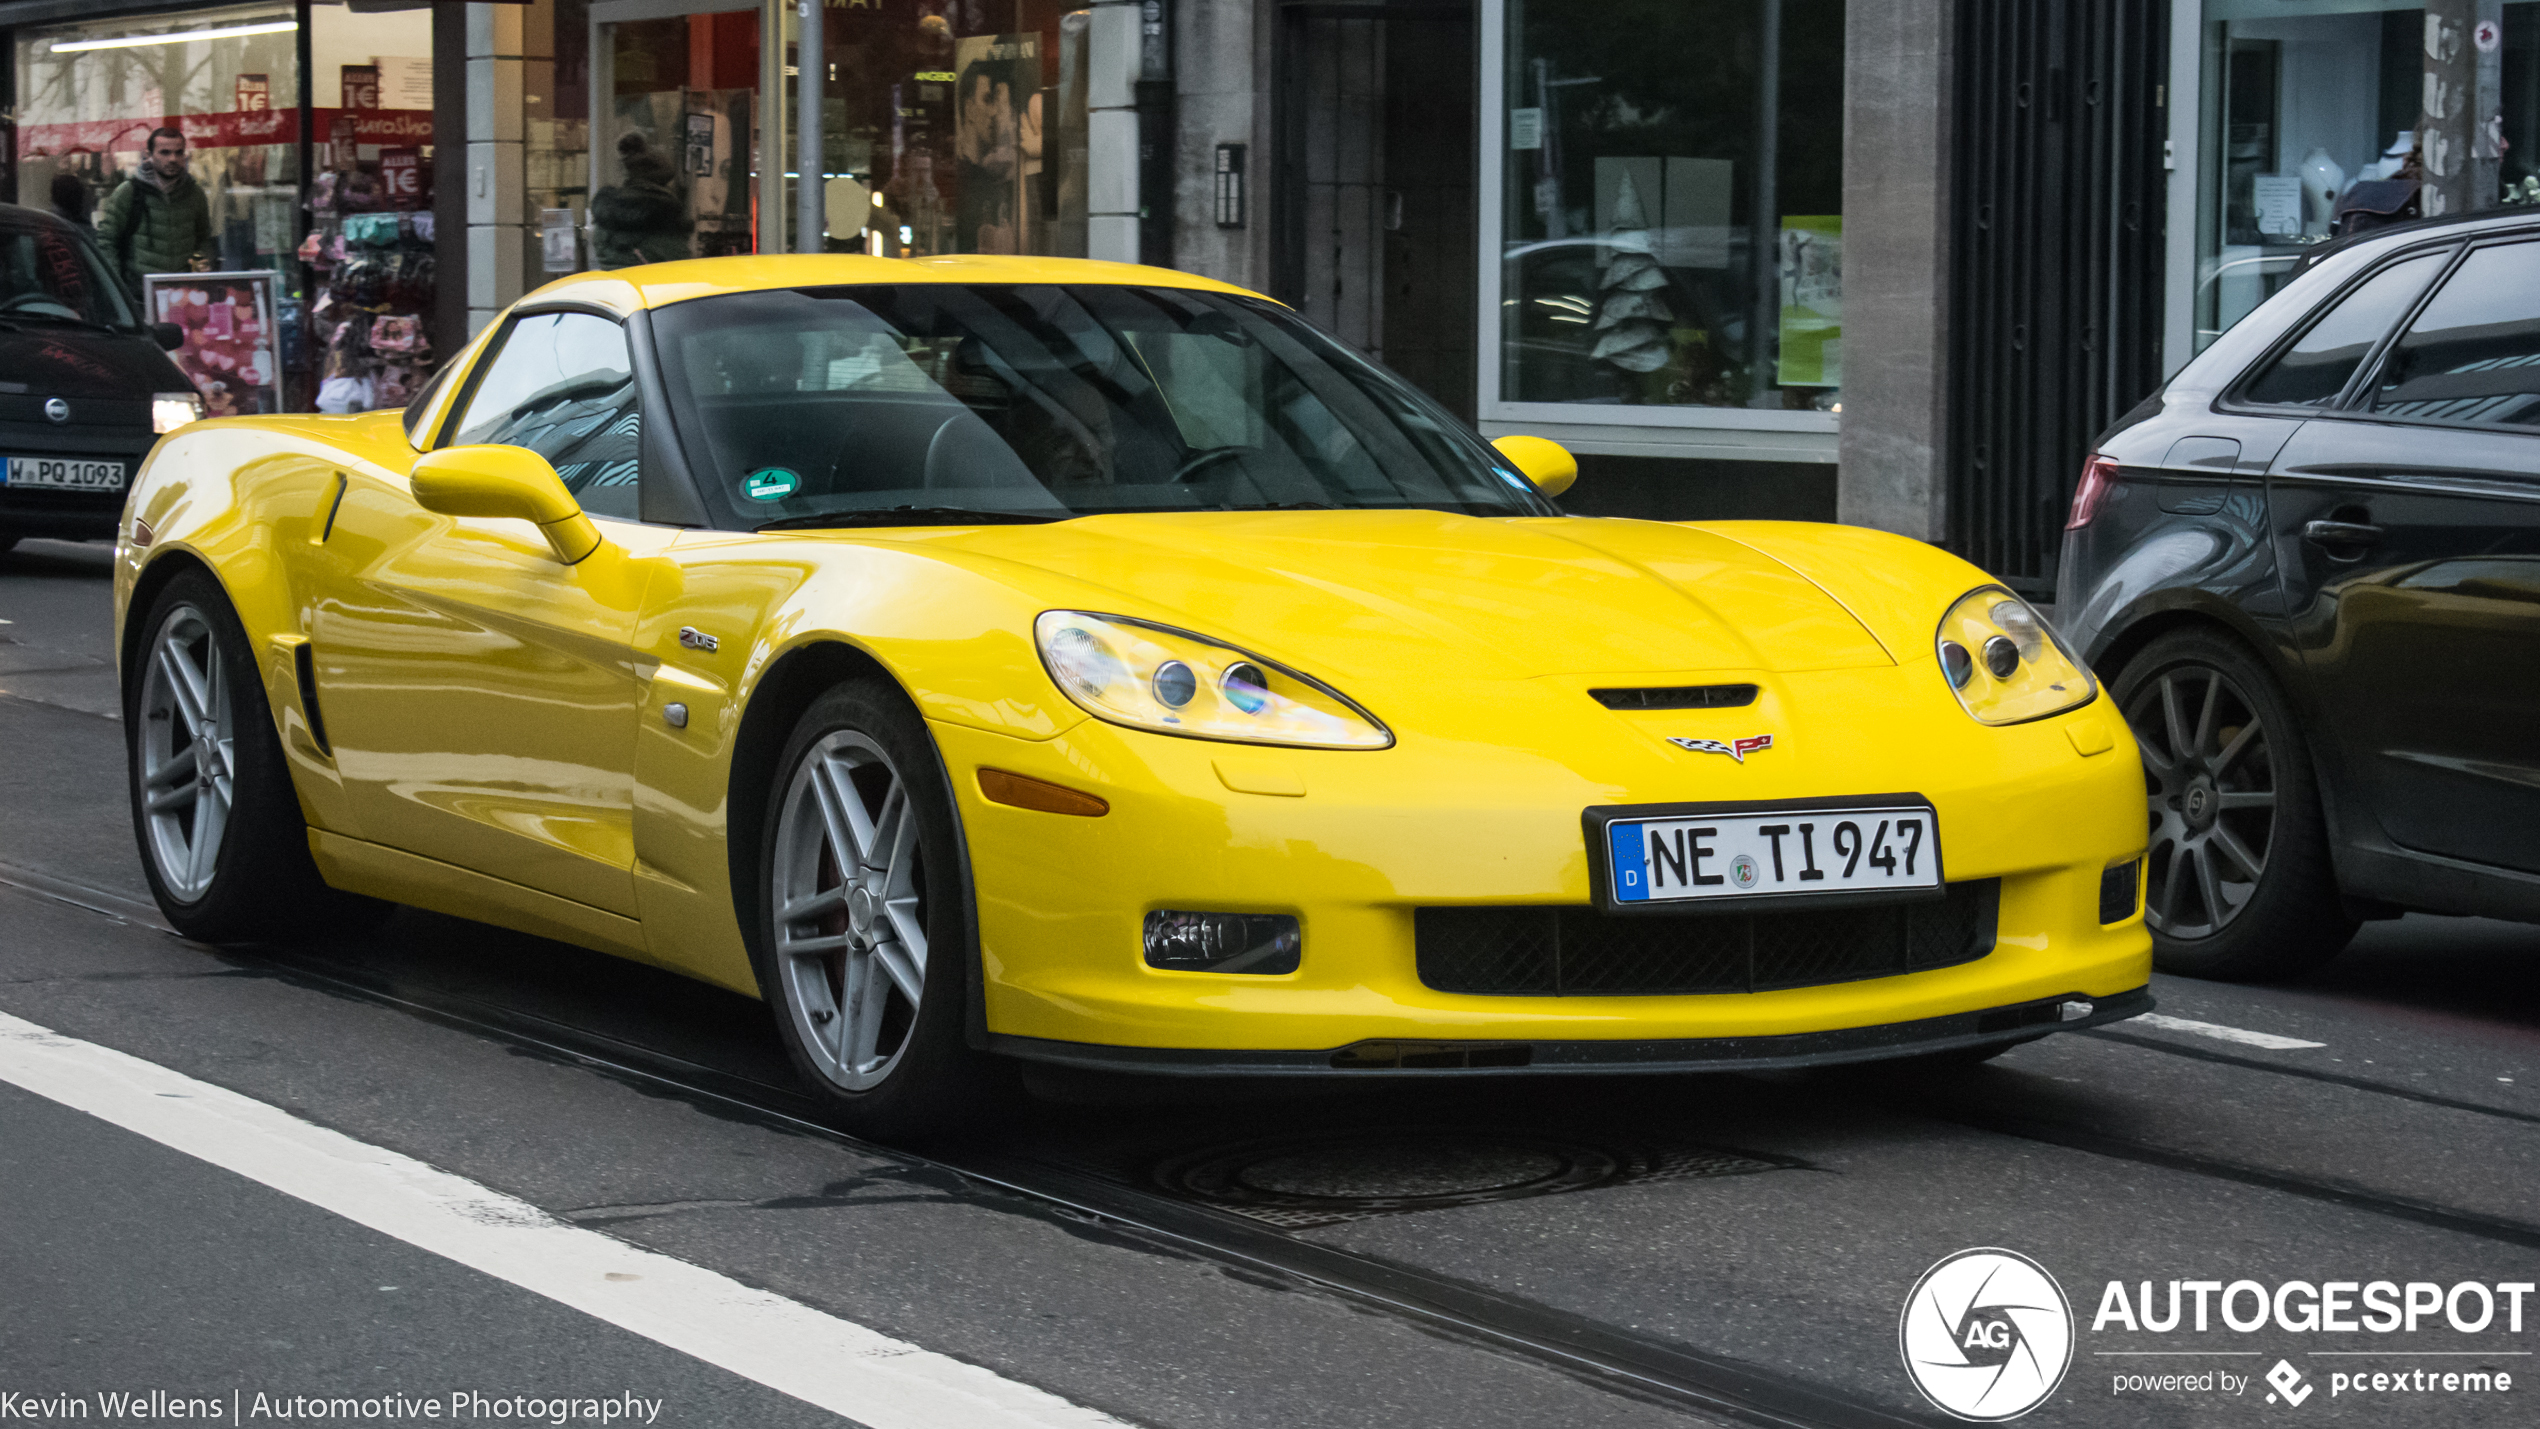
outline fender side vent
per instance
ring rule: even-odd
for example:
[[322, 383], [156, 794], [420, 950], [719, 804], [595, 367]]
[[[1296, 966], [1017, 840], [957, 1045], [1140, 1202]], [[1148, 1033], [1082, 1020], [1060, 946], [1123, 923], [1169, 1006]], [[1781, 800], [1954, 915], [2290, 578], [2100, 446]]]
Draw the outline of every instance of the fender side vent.
[[316, 685], [313, 646], [305, 641], [295, 646], [293, 655], [295, 676], [302, 709], [308, 722], [311, 735], [321, 752], [332, 758], [332, 751], [321, 712]]
[[1752, 683], [1676, 687], [1590, 689], [1588, 695], [1607, 708], [1617, 710], [1676, 710], [1742, 707], [1753, 704], [1760, 688]]

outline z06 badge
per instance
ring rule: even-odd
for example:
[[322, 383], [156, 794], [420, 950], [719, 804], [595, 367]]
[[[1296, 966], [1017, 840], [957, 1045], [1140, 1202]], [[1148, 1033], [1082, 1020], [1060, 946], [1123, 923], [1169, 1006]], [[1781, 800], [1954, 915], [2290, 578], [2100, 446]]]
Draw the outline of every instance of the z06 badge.
[[1766, 734], [1730, 741], [1669, 737], [1668, 742], [1689, 751], [1725, 754], [1742, 764], [1748, 754], [1772, 748], [1774, 740], [1772, 735]]

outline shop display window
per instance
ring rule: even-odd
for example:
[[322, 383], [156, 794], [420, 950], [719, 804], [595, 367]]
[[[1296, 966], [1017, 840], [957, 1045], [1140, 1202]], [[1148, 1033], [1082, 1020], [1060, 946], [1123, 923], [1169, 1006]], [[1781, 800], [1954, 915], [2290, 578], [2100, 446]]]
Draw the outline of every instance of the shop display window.
[[115, 187], [139, 169], [151, 130], [164, 125], [182, 129], [188, 140], [189, 170], [208, 200], [214, 228], [215, 267], [232, 271], [286, 266], [298, 234], [295, 25], [290, 4], [219, 8], [23, 30], [17, 33], [16, 203], [39, 209], [53, 208], [56, 176], [71, 176], [90, 221]]
[[[275, 273], [274, 279], [239, 287], [257, 293], [263, 334], [280, 352], [278, 375], [269, 352], [251, 382], [237, 380], [247, 365], [214, 342], [203, 360], [229, 363], [217, 378], [191, 365], [211, 410], [358, 410], [399, 405], [434, 362], [431, 198], [434, 154], [430, 11], [355, 11], [342, 3], [309, 6], [311, 73], [299, 74], [299, 18], [290, 4], [215, 7], [18, 31], [17, 202], [96, 214], [116, 188], [140, 171], [153, 129], [176, 127], [187, 140], [186, 171], [204, 194], [213, 229], [197, 264], [227, 274]], [[169, 289], [220, 323], [228, 300], [178, 291]], [[299, 180], [304, 126], [315, 178], [305, 194]], [[119, 251], [108, 256], [141, 268], [139, 258]]]
[[[2425, 10], [2419, 6], [2363, 0], [2205, 0], [2194, 323], [2199, 351], [2288, 282], [2308, 247], [2329, 240], [2339, 197], [2356, 181], [2406, 178], [2424, 91]], [[2504, 3], [2496, 66], [2500, 153], [2492, 192], [2472, 194], [2472, 207], [2540, 202], [2540, 2]]]
[[1844, 5], [1837, 0], [1632, 0], [1593, 9], [1538, 0], [1504, 0], [1495, 122], [1499, 146], [1498, 402], [1654, 409], [1742, 408], [1789, 412], [1837, 412], [1842, 378], [1842, 166]]
[[[786, 86], [773, 115], [762, 113], [762, 9], [680, 12], [648, 0], [592, 0], [555, 7], [551, 166], [542, 170], [538, 115], [530, 117], [531, 198], [551, 217], [542, 253], [551, 272], [570, 262], [604, 269], [681, 257], [755, 252], [762, 241], [760, 124], [773, 117], [789, 195], [781, 229], [792, 247], [796, 184], [818, 184], [830, 251], [913, 257], [949, 253], [1085, 253], [1085, 74], [1089, 17], [1078, 0], [883, 0], [829, 5], [824, 12], [822, 163], [814, 175], [796, 173], [800, 46], [792, 7], [779, 36]], [[568, 55], [564, 32], [576, 13], [588, 17], [587, 55]], [[582, 195], [560, 180], [577, 154], [588, 176]]]

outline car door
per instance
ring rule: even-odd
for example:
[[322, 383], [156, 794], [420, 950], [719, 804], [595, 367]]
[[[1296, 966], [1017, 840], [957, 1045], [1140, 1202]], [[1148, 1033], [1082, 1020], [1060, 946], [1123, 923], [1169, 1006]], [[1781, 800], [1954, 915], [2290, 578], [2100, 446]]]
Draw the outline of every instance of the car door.
[[634, 917], [632, 764], [640, 672], [629, 648], [652, 555], [678, 532], [636, 521], [641, 409], [626, 333], [614, 316], [572, 309], [515, 315], [470, 373], [438, 446], [508, 443], [537, 451], [552, 463], [605, 537], [598, 551], [568, 566], [528, 521], [445, 517], [419, 508], [401, 475], [351, 472], [324, 542], [344, 577], [326, 582], [309, 627], [325, 720], [352, 815], [363, 838], [625, 916]]
[[2301, 642], [2349, 809], [2369, 815], [2401, 847], [2487, 865], [2540, 872], [2540, 239], [2529, 235], [2469, 248], [2417, 309], [2337, 412], [2303, 425], [2270, 473], [2270, 512], [2287, 599]]

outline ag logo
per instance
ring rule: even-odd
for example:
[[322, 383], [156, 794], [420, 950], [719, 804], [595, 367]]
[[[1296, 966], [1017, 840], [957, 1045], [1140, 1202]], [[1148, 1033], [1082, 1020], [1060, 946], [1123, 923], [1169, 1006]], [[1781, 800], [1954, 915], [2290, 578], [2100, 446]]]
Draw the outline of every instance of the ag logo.
[[1908, 1296], [1900, 1322], [1900, 1353], [1910, 1378], [1929, 1401], [1952, 1416], [1975, 1421], [2006, 1421], [2028, 1413], [2052, 1394], [2069, 1368], [2073, 1350], [2073, 1321], [2068, 1303], [2053, 1277], [2030, 1258], [2005, 1249], [1977, 1248], [1960, 1251], [1927, 1270]]

